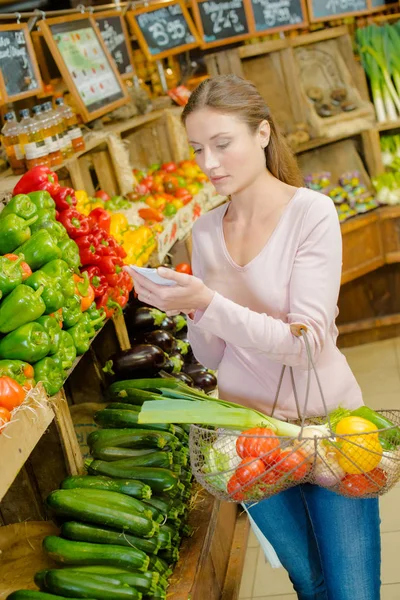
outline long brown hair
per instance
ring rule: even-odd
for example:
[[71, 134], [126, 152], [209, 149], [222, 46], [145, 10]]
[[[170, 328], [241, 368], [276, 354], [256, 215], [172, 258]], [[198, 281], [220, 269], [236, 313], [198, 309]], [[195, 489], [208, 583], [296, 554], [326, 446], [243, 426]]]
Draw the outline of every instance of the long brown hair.
[[287, 184], [298, 187], [303, 186], [303, 178], [293, 154], [271, 115], [268, 107], [256, 88], [251, 82], [234, 75], [221, 75], [203, 81], [192, 93], [183, 111], [182, 120], [184, 125], [190, 113], [200, 108], [207, 107], [214, 109], [222, 113], [235, 115], [247, 124], [254, 134], [261, 122], [265, 120], [270, 124], [270, 138], [269, 143], [265, 149], [266, 167], [273, 176]]

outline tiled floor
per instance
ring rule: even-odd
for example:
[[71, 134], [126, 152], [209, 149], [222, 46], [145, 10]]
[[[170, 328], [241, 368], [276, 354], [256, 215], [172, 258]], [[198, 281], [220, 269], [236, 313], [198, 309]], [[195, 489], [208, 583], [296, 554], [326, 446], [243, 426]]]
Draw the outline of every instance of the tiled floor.
[[[365, 403], [375, 409], [400, 409], [400, 338], [346, 349], [344, 353], [363, 391]], [[251, 531], [247, 550], [239, 598], [241, 600], [293, 600], [297, 598], [287, 574], [283, 568], [273, 570], [266, 561], [253, 533]], [[382, 565], [382, 591], [381, 600], [400, 600], [400, 567], [399, 557], [400, 551], [400, 483], [381, 499]]]

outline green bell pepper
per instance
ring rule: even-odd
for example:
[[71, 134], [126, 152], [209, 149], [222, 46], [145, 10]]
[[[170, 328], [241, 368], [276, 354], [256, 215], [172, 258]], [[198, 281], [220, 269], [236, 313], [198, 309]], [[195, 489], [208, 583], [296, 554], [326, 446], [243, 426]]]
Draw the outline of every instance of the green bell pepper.
[[10, 293], [12, 290], [22, 283], [22, 269], [19, 267], [24, 260], [24, 256], [21, 254], [17, 260], [12, 260], [4, 256], [0, 258], [0, 290], [2, 293], [3, 297]]
[[12, 331], [25, 324], [35, 320], [44, 314], [46, 307], [44, 302], [41, 296], [43, 292], [43, 287], [40, 287], [34, 292], [31, 287], [20, 283], [0, 304], [0, 333], [7, 333]]
[[75, 325], [68, 330], [68, 332], [71, 336], [73, 340], [76, 350], [78, 356], [83, 354], [89, 349], [90, 345], [90, 337], [87, 325], [85, 321], [79, 320]]
[[57, 366], [63, 370], [67, 370], [71, 368], [77, 356], [77, 354], [73, 339], [67, 331], [61, 330], [59, 346], [57, 353], [54, 355], [52, 357]]
[[35, 378], [37, 382], [42, 382], [46, 392], [49, 396], [53, 396], [60, 390], [63, 385], [64, 379], [64, 373], [51, 357], [46, 357], [34, 364], [34, 368]]
[[25, 260], [33, 271], [38, 269], [47, 263], [61, 257], [61, 251], [58, 247], [56, 242], [48, 231], [41, 229], [35, 233], [16, 250], [16, 253], [23, 253], [25, 257]]
[[60, 259], [56, 259], [51, 261], [42, 267], [41, 271], [45, 273], [52, 279], [56, 281], [61, 285], [63, 293], [65, 298], [68, 298], [74, 295], [75, 291], [75, 284], [70, 267], [68, 265], [64, 260]]
[[[1, 255], [14, 252], [16, 248], [27, 241], [31, 236], [30, 226], [38, 219], [37, 215], [33, 216], [30, 220], [25, 220], [13, 214], [9, 214], [2, 219], [0, 219], [0, 253]], [[19, 254], [19, 250], [15, 252]]]
[[71, 269], [76, 272], [81, 264], [80, 257], [79, 246], [71, 239], [67, 238], [59, 241], [58, 246], [62, 253], [62, 259], [68, 264]]
[[54, 211], [54, 219], [55, 215], [56, 205], [49, 192], [45, 191], [34, 191], [36, 192], [31, 192], [27, 194], [31, 201], [35, 204], [38, 209], [46, 209]]
[[63, 306], [65, 302], [65, 300], [61, 285], [55, 280], [54, 280], [44, 272], [40, 270], [34, 272], [31, 276], [26, 279], [25, 284], [35, 290], [36, 290], [43, 286], [42, 298], [45, 304], [45, 314], [47, 315], [53, 313]]
[[66, 237], [67, 233], [65, 228], [62, 224], [57, 222], [50, 214], [47, 210], [41, 208], [38, 212], [38, 219], [31, 227], [31, 232], [32, 234], [41, 229], [47, 230], [57, 242]]
[[5, 359], [16, 359], [30, 363], [34, 363], [48, 355], [50, 347], [50, 338], [42, 326], [38, 323], [34, 322], [30, 322], [16, 329], [4, 337], [0, 341], [0, 358]]
[[92, 338], [95, 334], [97, 329], [101, 328], [105, 318], [105, 313], [104, 316], [100, 315], [96, 318], [92, 318], [92, 316], [85, 311], [82, 315], [80, 322], [84, 323], [88, 334]]
[[35, 383], [33, 379], [33, 374], [34, 374], [32, 366], [26, 362], [19, 360], [15, 360], [5, 359], [0, 361], [0, 377], [7, 376], [17, 381], [21, 386], [29, 382], [33, 387]]
[[38, 323], [44, 328], [50, 339], [50, 348], [48, 354], [53, 355], [57, 353], [59, 348], [61, 336], [62, 331], [58, 322], [56, 318], [48, 315], [39, 318], [35, 321]]
[[[103, 325], [103, 323], [106, 318], [106, 313], [104, 309], [97, 309], [96, 303], [94, 301], [90, 306], [85, 312], [84, 314], [85, 314], [89, 315], [93, 326], [96, 331], [100, 329]], [[98, 318], [101, 317], [101, 321], [97, 321]]]
[[10, 214], [14, 214], [21, 218], [25, 219], [29, 219], [37, 214], [37, 209], [36, 205], [32, 202], [28, 196], [24, 194], [18, 194], [12, 198], [1, 212], [0, 215], [0, 220], [4, 218]]
[[67, 299], [64, 305], [63, 310], [63, 320], [65, 328], [69, 329], [70, 328], [77, 324], [82, 315], [81, 306], [81, 300], [78, 295], [74, 294], [73, 296]]

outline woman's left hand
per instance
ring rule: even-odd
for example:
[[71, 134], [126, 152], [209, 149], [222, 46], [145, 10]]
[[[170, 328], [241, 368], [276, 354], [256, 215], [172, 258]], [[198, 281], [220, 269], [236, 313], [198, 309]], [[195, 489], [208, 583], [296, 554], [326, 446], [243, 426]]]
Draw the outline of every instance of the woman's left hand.
[[214, 294], [200, 279], [191, 275], [180, 273], [168, 268], [160, 267], [157, 272], [161, 277], [175, 282], [177, 285], [169, 286], [165, 286], [154, 283], [145, 277], [136, 272], [132, 273], [134, 283], [134, 287], [140, 301], [153, 306], [169, 314], [170, 313], [176, 314], [182, 312], [187, 314], [196, 310], [205, 310], [211, 302]]

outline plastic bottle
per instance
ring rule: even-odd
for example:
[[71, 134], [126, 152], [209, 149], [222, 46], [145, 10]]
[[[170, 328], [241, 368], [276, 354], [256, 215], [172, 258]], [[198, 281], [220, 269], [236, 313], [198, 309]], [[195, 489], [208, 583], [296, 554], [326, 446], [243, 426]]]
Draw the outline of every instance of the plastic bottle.
[[43, 110], [42, 105], [35, 105], [32, 110], [36, 120], [39, 122], [43, 130], [45, 138], [44, 139], [47, 149], [51, 167], [59, 165], [63, 162], [61, 151], [60, 151], [56, 134], [51, 120]]
[[1, 140], [5, 150], [9, 164], [14, 174], [18, 175], [24, 173], [26, 169], [25, 166], [24, 154], [19, 142], [18, 134], [19, 130], [19, 125], [15, 118], [14, 112], [7, 112], [4, 117], [5, 123], [1, 131]]
[[65, 104], [63, 98], [56, 98], [56, 112], [60, 114], [63, 118], [67, 126], [69, 135], [73, 146], [74, 151], [77, 152], [85, 150], [85, 144], [82, 132], [78, 122], [77, 116], [69, 106]]
[[24, 149], [26, 166], [28, 170], [36, 166], [43, 165], [50, 167], [50, 161], [47, 148], [44, 139], [45, 137], [42, 125], [37, 120], [30, 117], [29, 109], [22, 109], [20, 112], [21, 119], [19, 125], [19, 132], [18, 136], [20, 144]]
[[63, 119], [52, 107], [51, 101], [44, 104], [44, 112], [51, 121], [54, 127], [57, 137], [60, 151], [64, 160], [70, 158], [74, 153], [71, 141], [69, 137], [67, 129]]

